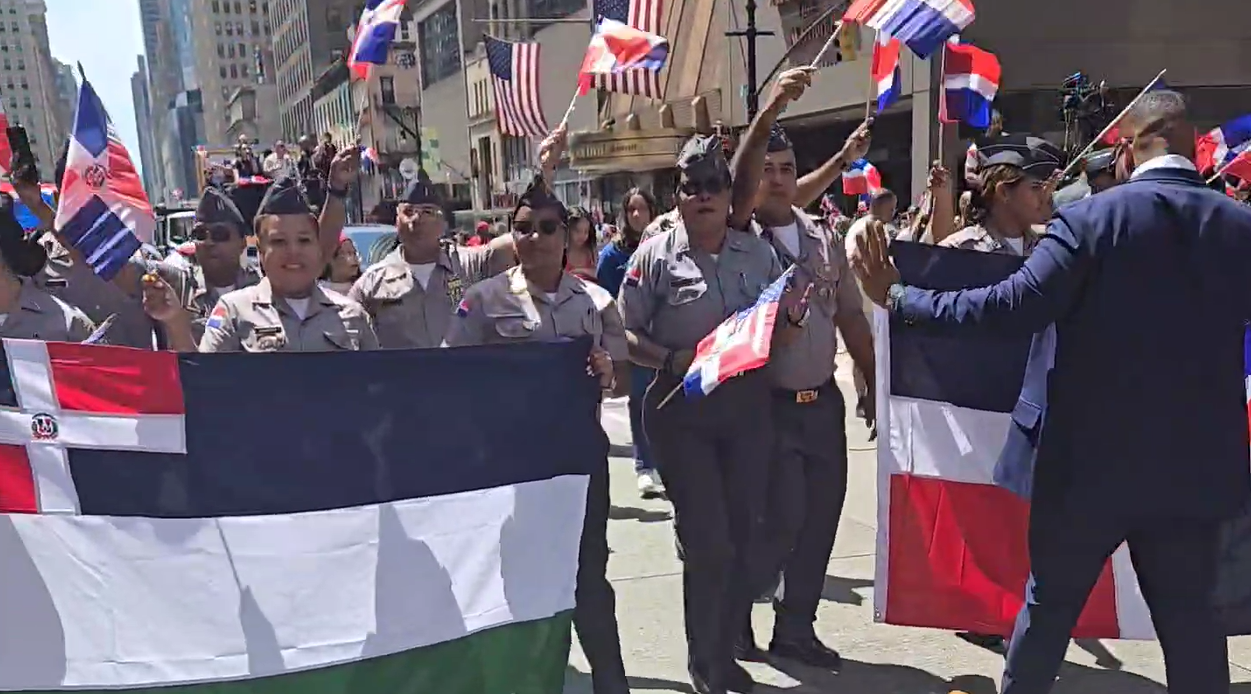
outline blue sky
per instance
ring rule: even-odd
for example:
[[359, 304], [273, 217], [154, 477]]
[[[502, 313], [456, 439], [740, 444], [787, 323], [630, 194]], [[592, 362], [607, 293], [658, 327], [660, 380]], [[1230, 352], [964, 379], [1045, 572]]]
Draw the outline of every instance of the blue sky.
[[140, 166], [136, 124], [129, 80], [137, 68], [137, 56], [143, 53], [142, 31], [137, 0], [45, 0], [48, 8], [48, 22], [51, 50], [54, 57], [71, 65], [81, 63], [90, 81], [104, 103], [115, 126], [130, 152], [136, 166]]

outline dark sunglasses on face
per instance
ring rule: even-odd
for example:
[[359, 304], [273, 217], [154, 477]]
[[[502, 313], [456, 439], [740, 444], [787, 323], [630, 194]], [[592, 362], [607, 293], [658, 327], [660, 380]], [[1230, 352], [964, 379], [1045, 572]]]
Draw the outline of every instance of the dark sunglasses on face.
[[235, 231], [228, 226], [219, 224], [198, 224], [193, 227], [191, 231], [191, 237], [193, 241], [201, 242], [210, 240], [216, 243], [227, 242], [232, 240]]
[[535, 232], [545, 235], [552, 235], [561, 231], [565, 226], [558, 221], [550, 219], [545, 219], [537, 222], [525, 221], [518, 221], [514, 222], [513, 227], [516, 232], [523, 235], [529, 234]]
[[711, 195], [715, 195], [720, 193], [727, 189], [728, 185], [723, 176], [689, 179], [685, 179], [680, 182], [679, 189], [681, 193], [687, 196], [694, 197], [706, 192]]

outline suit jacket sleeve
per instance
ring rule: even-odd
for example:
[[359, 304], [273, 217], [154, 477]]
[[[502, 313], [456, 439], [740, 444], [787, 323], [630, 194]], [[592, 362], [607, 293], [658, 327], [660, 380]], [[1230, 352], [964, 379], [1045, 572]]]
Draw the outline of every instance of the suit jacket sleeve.
[[1082, 283], [1090, 265], [1091, 251], [1064, 216], [1060, 215], [1052, 220], [1045, 235], [1021, 269], [995, 285], [974, 289], [938, 291], [908, 287], [897, 312], [908, 323], [935, 323], [966, 327], [977, 327], [1003, 332], [1031, 334], [1041, 331], [1060, 317], [1071, 304]]

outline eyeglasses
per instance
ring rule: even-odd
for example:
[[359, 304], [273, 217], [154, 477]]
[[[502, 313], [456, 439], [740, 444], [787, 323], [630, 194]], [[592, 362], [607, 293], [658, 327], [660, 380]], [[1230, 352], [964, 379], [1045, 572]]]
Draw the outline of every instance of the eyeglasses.
[[420, 217], [433, 217], [442, 218], [444, 214], [443, 210], [437, 207], [430, 206], [406, 205], [403, 209], [403, 213], [407, 216]]
[[232, 227], [222, 224], [196, 224], [191, 230], [191, 240], [198, 242], [211, 241], [218, 243], [231, 241], [235, 235], [235, 231]]
[[708, 177], [682, 180], [679, 185], [679, 190], [683, 195], [694, 197], [706, 192], [708, 195], [716, 195], [726, 190], [730, 186], [723, 176], [717, 176], [715, 177]]
[[539, 233], [543, 235], [552, 235], [562, 231], [565, 227], [562, 223], [556, 220], [548, 219], [544, 219], [536, 223], [529, 221], [514, 221], [513, 228], [515, 232], [522, 235], [526, 235], [537, 231]]

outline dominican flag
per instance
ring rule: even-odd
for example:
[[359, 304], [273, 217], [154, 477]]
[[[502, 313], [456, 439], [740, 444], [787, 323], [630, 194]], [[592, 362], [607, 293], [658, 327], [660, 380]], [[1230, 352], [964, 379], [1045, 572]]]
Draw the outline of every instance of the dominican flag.
[[[1005, 471], [999, 462], [1027, 366], [1032, 338], [970, 333], [954, 336], [908, 325], [877, 308], [875, 326], [877, 361], [878, 423], [878, 483], [879, 505], [874, 605], [879, 606], [876, 619], [885, 623], [1009, 635], [1022, 602], [1029, 569], [1027, 541], [1030, 470]], [[1155, 639], [1155, 633], [1126, 545], [1112, 555], [1090, 595], [1072, 636], [1081, 638]], [[897, 241], [890, 247], [903, 282], [914, 286], [948, 290], [993, 284], [1021, 267], [1021, 258]], [[1232, 523], [1226, 537], [1218, 599], [1228, 634], [1247, 633], [1247, 559], [1251, 554], [1251, 517]], [[1247, 336], [1248, 399], [1251, 403], [1251, 336]], [[1042, 336], [1042, 348], [1055, 337], [1053, 329]]]
[[844, 194], [848, 196], [871, 195], [883, 190], [882, 179], [879, 171], [866, 159], [861, 158], [852, 163], [842, 175], [843, 189]]
[[901, 45], [899, 40], [879, 32], [872, 59], [872, 78], [876, 86], [877, 102], [877, 111], [882, 112], [899, 98], [901, 90], [901, 80], [900, 59]]
[[793, 265], [762, 292], [754, 305], [731, 316], [698, 344], [694, 358], [683, 381], [683, 389], [687, 398], [696, 398], [706, 396], [722, 383], [745, 372], [765, 366], [769, 359], [772, 339], [781, 297], [794, 271]]
[[595, 75], [619, 74], [629, 70], [642, 70], [659, 71], [664, 65], [669, 52], [669, 45], [664, 37], [638, 29], [614, 19], [602, 17], [592, 37], [579, 72], [579, 94], [585, 94], [593, 88]]
[[372, 65], [383, 65], [387, 64], [391, 44], [394, 40], [405, 4], [406, 0], [368, 0], [362, 13], [348, 59], [348, 67], [353, 77], [361, 80], [367, 79]]
[[82, 80], [55, 220], [56, 228], [83, 256], [96, 275], [109, 281], [144, 244], [152, 241], [156, 223], [153, 211], [133, 162], [112, 123], [103, 104], [84, 74]]
[[942, 123], [964, 122], [975, 128], [984, 129], [989, 127], [991, 120], [992, 104], [998, 91], [1002, 75], [1000, 63], [994, 54], [971, 45], [952, 41], [947, 44], [943, 67], [943, 89], [938, 117]]
[[[0, 414], [0, 691], [159, 691], [264, 694], [282, 692], [560, 692], [566, 672], [582, 524], [590, 475], [607, 457], [607, 443], [598, 420], [599, 386], [585, 374], [587, 342], [344, 354], [189, 354], [5, 339]], [[466, 413], [485, 400], [525, 414], [496, 437], [481, 437]], [[333, 417], [324, 409], [326, 392], [338, 393]]]
[[1196, 144], [1196, 166], [1201, 172], [1208, 171], [1215, 172], [1224, 168], [1224, 172], [1245, 179], [1251, 178], [1251, 160], [1242, 157], [1251, 145], [1251, 115], [1244, 116], [1231, 120], [1199, 137]]
[[[29, 208], [19, 200], [16, 192], [10, 182], [0, 182], [0, 193], [10, 196], [14, 202], [13, 211], [22, 228], [28, 231], [36, 229], [39, 224], [39, 220]], [[40, 196], [51, 209], [56, 207], [55, 198], [57, 190], [55, 185], [49, 184], [40, 184]]]
[[854, 0], [843, 17], [843, 22], [869, 26], [879, 33], [891, 36], [903, 42], [920, 58], [928, 58], [941, 47], [952, 36], [957, 34], [974, 21], [975, 10], [971, 0]]

